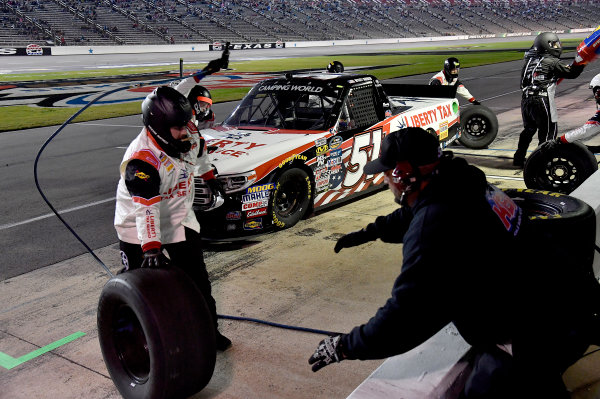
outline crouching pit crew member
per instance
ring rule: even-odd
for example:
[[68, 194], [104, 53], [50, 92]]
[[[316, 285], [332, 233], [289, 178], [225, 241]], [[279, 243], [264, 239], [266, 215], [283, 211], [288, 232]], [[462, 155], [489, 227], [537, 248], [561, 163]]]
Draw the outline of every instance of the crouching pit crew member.
[[[568, 398], [561, 376], [565, 369], [583, 354], [588, 345], [587, 326], [582, 320], [592, 317], [590, 311], [585, 317], [571, 312], [571, 305], [578, 309], [582, 299], [583, 286], [554, 290], [537, 280], [545, 272], [524, 255], [523, 236], [531, 228], [521, 209], [504, 193], [488, 183], [482, 171], [448, 152], [441, 153], [437, 137], [420, 128], [407, 128], [389, 134], [383, 141], [380, 156], [365, 165], [365, 174], [384, 173], [386, 183], [401, 207], [387, 216], [381, 216], [361, 230], [342, 236], [335, 245], [335, 252], [378, 239], [388, 243], [403, 243], [401, 272], [394, 283], [390, 298], [367, 323], [354, 328], [348, 333], [329, 337], [321, 342], [309, 360], [313, 371], [346, 359], [380, 359], [404, 353], [423, 343], [452, 321], [463, 338], [471, 345], [476, 354], [472, 371], [467, 379], [462, 398]], [[468, 238], [468, 248], [457, 248], [454, 243], [457, 237]]]
[[[216, 304], [211, 292], [211, 285], [203, 258], [200, 227], [192, 208], [194, 190], [193, 179], [201, 143], [197, 130], [187, 129], [192, 117], [191, 105], [186, 97], [172, 87], [162, 86], [155, 89], [142, 103], [143, 129], [127, 148], [120, 167], [120, 179], [118, 184], [114, 224], [118, 235], [124, 272], [141, 267], [171, 267], [170, 262], [182, 269], [194, 282], [204, 297], [215, 324], [217, 349], [224, 350], [231, 345], [231, 341], [217, 331]], [[162, 251], [167, 250], [168, 259]]]

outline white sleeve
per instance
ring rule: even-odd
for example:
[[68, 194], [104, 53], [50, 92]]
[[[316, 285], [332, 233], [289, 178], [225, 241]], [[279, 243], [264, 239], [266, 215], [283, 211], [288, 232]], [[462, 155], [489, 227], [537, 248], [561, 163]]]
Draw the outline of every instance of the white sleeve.
[[194, 76], [191, 76], [181, 81], [175, 88], [178, 91], [186, 97], [188, 96], [192, 88], [198, 84], [199, 80]]
[[580, 127], [570, 131], [564, 134], [565, 140], [570, 143], [575, 141], [579, 141], [588, 139], [600, 133], [600, 123], [594, 120], [590, 120]]
[[457, 94], [458, 94], [464, 98], [469, 101], [473, 101], [471, 100], [475, 98], [471, 95], [471, 94], [462, 83], [460, 83], [457, 88]]

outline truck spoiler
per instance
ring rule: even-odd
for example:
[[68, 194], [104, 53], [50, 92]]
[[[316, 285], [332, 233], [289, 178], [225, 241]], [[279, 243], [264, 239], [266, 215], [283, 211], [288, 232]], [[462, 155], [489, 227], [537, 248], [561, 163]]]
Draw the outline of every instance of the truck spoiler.
[[384, 92], [389, 96], [416, 97], [447, 98], [455, 98], [457, 87], [453, 85], [452, 86], [432, 85], [402, 84], [392, 83], [382, 84]]

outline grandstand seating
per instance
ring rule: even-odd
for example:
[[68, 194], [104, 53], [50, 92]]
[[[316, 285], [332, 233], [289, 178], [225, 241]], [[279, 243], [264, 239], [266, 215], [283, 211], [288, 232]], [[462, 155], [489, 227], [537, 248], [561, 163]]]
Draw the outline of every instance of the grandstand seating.
[[596, 27], [600, 4], [597, 0], [311, 0], [43, 0], [0, 0], [0, 46], [22, 46], [33, 43], [43, 45], [126, 45], [230, 42], [239, 43], [415, 37], [531, 32]]

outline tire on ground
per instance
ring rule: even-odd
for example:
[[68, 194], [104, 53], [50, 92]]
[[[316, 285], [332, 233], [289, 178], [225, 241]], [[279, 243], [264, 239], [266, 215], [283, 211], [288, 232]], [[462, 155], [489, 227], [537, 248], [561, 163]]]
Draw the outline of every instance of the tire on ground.
[[539, 146], [528, 158], [525, 164], [523, 173], [525, 184], [528, 188], [553, 191], [559, 192], [565, 194], [569, 194], [598, 169], [598, 165], [595, 156], [588, 150], [586, 146], [575, 141], [574, 143], [562, 144], [551, 146], [545, 143]]
[[273, 224], [276, 228], [281, 229], [287, 228], [296, 224], [306, 213], [310, 206], [312, 197], [312, 187], [311, 180], [307, 173], [303, 170], [298, 168], [288, 168], [277, 179], [275, 183], [271, 198], [270, 209]]
[[186, 398], [203, 389], [208, 383], [214, 371], [216, 356], [215, 329], [209, 310], [201, 294], [186, 274], [176, 267], [161, 269], [137, 269], [117, 275], [107, 282], [102, 291], [99, 302], [97, 323], [100, 344], [104, 360], [111, 377], [122, 396], [127, 399]]
[[489, 108], [483, 105], [472, 105], [460, 111], [461, 135], [459, 142], [468, 148], [479, 149], [488, 147], [496, 137], [498, 132], [498, 120], [494, 112]]
[[595, 251], [596, 217], [594, 209], [582, 200], [571, 196], [559, 193], [529, 189], [506, 189], [506, 193], [523, 211], [528, 220], [523, 225], [522, 233], [527, 241], [529, 250], [535, 251], [537, 263], [549, 265], [554, 265], [558, 268], [581, 268], [585, 274], [593, 276], [592, 264]]

